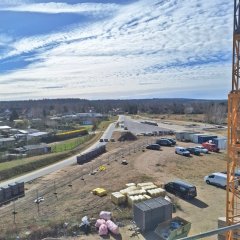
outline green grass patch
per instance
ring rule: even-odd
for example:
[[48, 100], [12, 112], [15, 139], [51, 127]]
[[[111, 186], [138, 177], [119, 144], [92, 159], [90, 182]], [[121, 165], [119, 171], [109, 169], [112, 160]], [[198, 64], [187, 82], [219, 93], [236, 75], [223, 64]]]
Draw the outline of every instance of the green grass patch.
[[85, 136], [72, 139], [57, 143], [53, 144], [51, 144], [51, 149], [52, 153], [57, 153], [66, 151], [71, 150], [90, 140], [92, 137], [92, 135], [89, 135]]
[[113, 121], [102, 121], [97, 127], [98, 130], [105, 131], [107, 128]]

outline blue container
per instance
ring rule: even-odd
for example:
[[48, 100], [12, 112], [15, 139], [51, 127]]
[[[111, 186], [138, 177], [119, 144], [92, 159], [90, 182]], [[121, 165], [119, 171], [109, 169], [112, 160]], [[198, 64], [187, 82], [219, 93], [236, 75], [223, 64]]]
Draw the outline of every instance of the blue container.
[[215, 138], [217, 138], [217, 136], [212, 136], [208, 135], [210, 136], [198, 136], [198, 143], [203, 144], [201, 143], [208, 142], [210, 140], [214, 141], [212, 140]]

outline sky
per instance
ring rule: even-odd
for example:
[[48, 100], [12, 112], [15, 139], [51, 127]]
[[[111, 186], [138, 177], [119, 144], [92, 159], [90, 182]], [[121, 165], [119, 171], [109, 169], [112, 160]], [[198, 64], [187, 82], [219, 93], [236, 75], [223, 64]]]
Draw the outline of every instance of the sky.
[[98, 0], [60, 0], [56, 1], [38, 0], [0, 0], [0, 101], [52, 98], [118, 99], [161, 98], [226, 99], [231, 86], [233, 1], [225, 0]]

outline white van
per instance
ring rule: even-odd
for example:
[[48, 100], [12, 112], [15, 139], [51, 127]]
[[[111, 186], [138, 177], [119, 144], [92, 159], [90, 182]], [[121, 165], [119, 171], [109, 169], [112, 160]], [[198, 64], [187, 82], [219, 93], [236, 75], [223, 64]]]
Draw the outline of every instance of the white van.
[[[225, 188], [226, 188], [227, 184], [227, 175], [219, 172], [217, 173], [213, 173], [209, 175], [204, 177], [204, 181], [208, 184], [210, 184]], [[239, 179], [235, 178], [236, 179], [235, 184], [235, 188], [239, 187], [238, 186], [238, 180]]]

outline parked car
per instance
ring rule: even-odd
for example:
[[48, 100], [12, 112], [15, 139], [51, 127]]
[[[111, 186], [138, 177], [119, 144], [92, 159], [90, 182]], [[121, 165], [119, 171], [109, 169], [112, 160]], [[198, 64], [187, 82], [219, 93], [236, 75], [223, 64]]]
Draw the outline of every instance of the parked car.
[[170, 182], [164, 185], [165, 189], [165, 190], [173, 194], [183, 198], [189, 199], [193, 198], [197, 196], [197, 190], [195, 186], [191, 184], [181, 180], [177, 180]]
[[185, 148], [181, 147], [176, 147], [175, 149], [175, 153], [181, 155], [186, 156], [190, 156], [190, 152]]
[[195, 146], [197, 147], [193, 147], [198, 150], [202, 153], [207, 154], [209, 152], [208, 149], [207, 149], [202, 146]]
[[219, 152], [220, 149], [215, 145], [217, 144], [206, 142], [201, 144], [203, 145], [202, 146], [207, 149], [209, 150], [207, 151], [218, 152]]
[[158, 139], [157, 141], [156, 139], [156, 144], [159, 144], [161, 146], [172, 146], [173, 145], [171, 141], [167, 139]]
[[102, 139], [100, 139], [99, 142], [104, 142], [104, 140]]
[[147, 146], [146, 149], [156, 150], [160, 150], [160, 145], [158, 144], [151, 144]]
[[173, 144], [171, 145], [176, 145], [176, 143], [175, 139], [169, 138], [165, 138], [168, 140]]
[[[223, 173], [219, 172], [215, 173], [213, 173], [209, 175], [204, 177], [204, 181], [208, 184], [209, 184], [221, 187], [226, 188], [227, 184], [227, 175]], [[235, 176], [236, 181], [235, 182], [235, 188], [239, 187], [238, 186], [238, 180]]]
[[104, 139], [104, 142], [108, 142], [109, 141], [106, 137], [106, 139]]
[[200, 150], [197, 149], [193, 147], [190, 147], [185, 149], [191, 153], [191, 154], [195, 155], [200, 156], [201, 154]]

